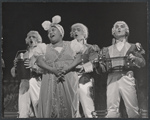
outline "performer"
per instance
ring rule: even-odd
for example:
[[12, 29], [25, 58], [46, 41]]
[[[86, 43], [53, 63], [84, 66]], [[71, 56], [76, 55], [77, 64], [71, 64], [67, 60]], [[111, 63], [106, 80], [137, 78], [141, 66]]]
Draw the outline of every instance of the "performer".
[[[31, 108], [31, 102], [32, 104], [34, 109], [34, 113], [37, 118], [37, 106], [39, 98], [39, 95], [41, 83], [41, 74], [34, 71], [33, 70], [31, 67], [33, 63], [28, 59], [31, 59], [33, 56], [35, 47], [42, 42], [42, 38], [41, 37], [37, 31], [31, 31], [27, 34], [27, 38], [25, 40], [28, 45], [28, 49], [27, 50], [24, 54], [22, 52], [21, 54], [24, 60], [25, 59], [24, 65], [26, 66], [26, 69], [30, 69], [31, 71], [31, 77], [28, 79], [21, 79], [21, 81], [19, 91], [19, 98], [18, 102], [19, 106], [19, 118], [26, 118], [33, 117], [33, 112]], [[21, 76], [17, 74], [21, 72], [19, 71], [17, 71], [17, 64], [20, 54], [14, 61], [14, 66], [11, 70], [11, 73], [14, 78], [16, 75], [19, 76]]]
[[87, 118], [92, 118], [92, 114], [91, 114], [94, 110], [93, 96], [93, 84], [94, 80], [92, 74], [94, 70], [93, 71], [94, 66], [92, 62], [93, 61], [97, 58], [98, 58], [98, 51], [100, 51], [99, 47], [97, 45], [93, 45], [87, 44], [88, 32], [88, 28], [84, 25], [80, 23], [76, 23], [71, 26], [71, 37], [72, 37], [75, 39], [71, 42], [75, 43], [78, 42], [84, 46], [84, 50], [82, 58], [83, 61], [82, 62], [83, 65], [76, 66], [85, 72], [83, 74], [79, 74], [79, 100], [81, 103], [83, 109], [84, 115]]
[[112, 45], [108, 47], [104, 47], [102, 51], [102, 55], [103, 55], [101, 60], [103, 59], [108, 73], [107, 86], [107, 107], [108, 113], [106, 117], [109, 118], [115, 118], [119, 117], [119, 111], [120, 97], [122, 97], [123, 101], [124, 101], [128, 117], [129, 118], [138, 118], [139, 116], [139, 110], [137, 97], [136, 88], [136, 82], [135, 80], [133, 71], [135, 67], [136, 67], [140, 68], [145, 66], [145, 61], [142, 55], [144, 51], [139, 43], [134, 44], [128, 43], [129, 29], [128, 25], [123, 21], [117, 21], [114, 25], [112, 29], [112, 34], [114, 37], [113, 41], [113, 45]]
[[44, 21], [42, 24], [42, 28], [43, 26], [44, 30], [48, 31], [48, 39], [49, 37], [51, 43], [46, 45], [47, 44], [38, 46], [34, 56], [38, 59], [36, 63], [43, 71], [42, 81], [40, 93], [40, 97], [38, 107], [38, 118], [75, 118], [77, 113], [77, 102], [78, 96], [77, 98], [78, 82], [78, 77], [76, 72], [74, 72], [72, 68], [76, 67], [81, 61], [82, 46], [78, 45], [76, 45], [76, 49], [71, 48], [73, 42], [67, 41], [63, 41], [64, 34], [64, 30], [62, 26], [59, 24], [57, 24], [61, 21], [61, 17], [57, 15], [52, 18], [52, 23], [49, 21]]

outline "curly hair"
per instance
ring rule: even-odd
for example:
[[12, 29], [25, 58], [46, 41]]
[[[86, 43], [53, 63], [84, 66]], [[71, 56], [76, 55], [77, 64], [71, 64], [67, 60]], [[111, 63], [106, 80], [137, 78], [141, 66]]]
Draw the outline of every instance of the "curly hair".
[[112, 35], [115, 36], [115, 26], [118, 24], [124, 24], [125, 25], [126, 33], [126, 37], [130, 36], [129, 35], [129, 28], [127, 24], [123, 21], [117, 21], [113, 26], [112, 31]]
[[42, 38], [38, 32], [36, 31], [32, 31], [34, 30], [30, 31], [27, 35], [26, 40], [25, 38], [26, 44], [30, 41], [29, 38], [29, 37], [34, 36], [37, 38], [37, 42], [40, 43], [42, 42]]
[[[77, 24], [73, 24], [71, 27], [71, 28], [72, 29], [77, 26], [81, 27], [82, 31], [83, 29], [85, 39], [89, 38], [88, 37], [88, 29], [84, 24], [80, 23], [75, 23]], [[73, 31], [71, 30], [70, 35], [72, 38], [73, 36]]]

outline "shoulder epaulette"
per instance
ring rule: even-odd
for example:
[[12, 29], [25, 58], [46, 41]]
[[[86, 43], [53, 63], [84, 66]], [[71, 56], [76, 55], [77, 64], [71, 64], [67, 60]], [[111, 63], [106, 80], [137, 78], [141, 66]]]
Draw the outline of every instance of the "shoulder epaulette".
[[98, 45], [91, 45], [92, 49], [97, 52], [101, 50], [100, 49]]

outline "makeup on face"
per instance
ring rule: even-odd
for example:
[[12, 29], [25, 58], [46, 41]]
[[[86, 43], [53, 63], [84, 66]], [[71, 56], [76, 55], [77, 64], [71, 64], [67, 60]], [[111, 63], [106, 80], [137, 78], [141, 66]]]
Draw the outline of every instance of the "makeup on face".
[[37, 38], [33, 35], [31, 36], [29, 36], [29, 42], [28, 43], [30, 47], [33, 47], [37, 45]]
[[79, 26], [75, 26], [77, 27], [72, 28], [72, 32], [73, 38], [78, 39], [84, 39], [84, 33], [83, 29]]
[[48, 36], [50, 40], [52, 43], [57, 42], [62, 38], [62, 36], [60, 32], [57, 27], [53, 26], [49, 28], [51, 29], [48, 30]]
[[124, 24], [120, 23], [118, 23], [115, 27], [115, 35], [118, 36], [124, 36], [126, 33], [126, 29]]

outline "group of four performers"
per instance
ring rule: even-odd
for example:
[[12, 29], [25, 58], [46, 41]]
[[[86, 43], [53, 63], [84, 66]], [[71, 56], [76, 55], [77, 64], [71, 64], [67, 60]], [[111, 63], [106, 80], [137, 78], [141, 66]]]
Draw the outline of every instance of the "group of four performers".
[[[103, 75], [104, 71], [108, 73], [107, 82], [107, 113], [106, 118], [115, 118], [119, 117], [119, 111], [120, 97], [122, 97], [126, 108], [127, 114], [129, 118], [136, 118], [140, 117], [139, 112], [138, 102], [136, 90], [136, 85], [133, 71], [134, 67], [145, 67], [145, 61], [142, 55], [144, 51], [141, 46], [140, 43], [132, 44], [128, 42], [129, 28], [127, 24], [123, 21], [117, 21], [114, 25], [112, 29], [112, 35], [114, 36], [113, 43], [111, 46], [101, 49], [96, 45], [92, 45], [87, 43], [88, 34], [88, 28], [84, 25], [80, 23], [77, 23], [71, 26], [71, 36], [74, 40], [70, 41], [63, 40], [64, 35], [64, 31], [63, 27], [59, 24], [61, 20], [61, 17], [57, 15], [52, 18], [52, 22], [48, 21], [43, 21], [42, 26], [46, 32], [47, 31], [50, 42], [49, 44], [42, 43], [42, 39], [37, 31], [31, 31], [27, 34], [26, 43], [28, 46], [27, 52], [23, 54], [23, 58], [29, 58], [24, 61], [25, 68], [30, 68], [31, 74], [31, 79], [22, 79], [20, 84], [19, 93], [19, 118], [27, 118], [32, 116], [34, 110], [34, 115], [38, 118], [75, 118], [80, 117], [79, 106], [79, 102], [81, 103], [83, 110], [84, 116], [87, 118], [92, 118], [92, 113], [95, 109], [93, 99], [91, 95], [91, 87], [93, 87], [94, 80], [91, 73], [96, 70], [97, 74]], [[15, 76], [18, 74], [16, 69], [18, 58], [14, 59], [14, 66], [11, 70], [12, 75]], [[31, 102], [34, 108], [33, 112], [31, 108]], [[42, 74], [42, 80], [40, 76], [41, 76]]]

